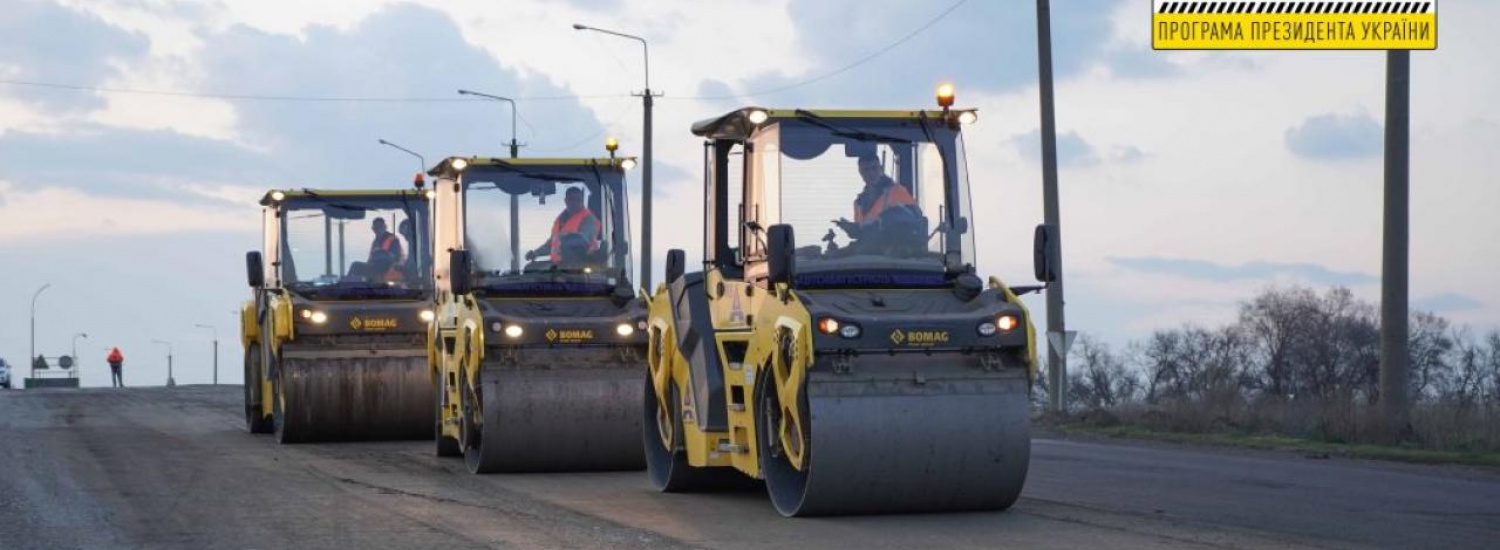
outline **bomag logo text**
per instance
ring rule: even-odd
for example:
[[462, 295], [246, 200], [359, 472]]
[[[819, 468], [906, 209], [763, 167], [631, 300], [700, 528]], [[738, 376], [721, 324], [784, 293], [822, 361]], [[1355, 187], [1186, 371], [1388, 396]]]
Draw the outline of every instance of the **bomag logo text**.
[[594, 331], [591, 329], [567, 329], [559, 330], [553, 329], [546, 332], [547, 339], [552, 342], [571, 343], [590, 341], [594, 339]]
[[891, 332], [890, 339], [895, 345], [916, 346], [930, 346], [944, 344], [950, 342], [950, 332], [945, 330], [904, 330], [898, 329]]
[[384, 318], [365, 318], [355, 317], [351, 320], [350, 325], [354, 330], [371, 331], [382, 331], [394, 329], [398, 327], [398, 320], [392, 317]]

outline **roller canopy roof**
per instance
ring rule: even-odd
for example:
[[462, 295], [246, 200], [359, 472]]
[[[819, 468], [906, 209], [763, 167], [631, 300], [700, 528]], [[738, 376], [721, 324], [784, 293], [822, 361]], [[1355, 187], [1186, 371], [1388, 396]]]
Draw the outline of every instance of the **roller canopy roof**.
[[332, 189], [316, 189], [302, 188], [298, 189], [272, 190], [267, 191], [260, 201], [260, 205], [269, 205], [275, 202], [272, 195], [279, 192], [284, 195], [281, 200], [304, 198], [376, 198], [380, 199], [397, 198], [403, 198], [415, 200], [425, 200], [425, 195], [421, 190], [407, 189], [366, 189], [362, 190]]
[[591, 171], [595, 168], [620, 172], [627, 171], [621, 164], [627, 160], [635, 161], [635, 157], [622, 157], [611, 158], [508, 158], [486, 157], [452, 157], [445, 159], [427, 172], [429, 176], [454, 178], [460, 172], [453, 167], [454, 161], [461, 160], [467, 164], [467, 168], [496, 166], [511, 167], [523, 170], [530, 168], [545, 168], [548, 172]]
[[[769, 124], [774, 121], [803, 118], [807, 114], [826, 119], [904, 120], [918, 119], [924, 116], [937, 120], [976, 109], [952, 109], [947, 112], [940, 110], [828, 110], [774, 109], [755, 107], [745, 107], [715, 118], [703, 120], [693, 124], [691, 131], [695, 135], [711, 139], [747, 139], [757, 126]], [[750, 121], [750, 113], [763, 110], [767, 115], [767, 120], [758, 125]]]

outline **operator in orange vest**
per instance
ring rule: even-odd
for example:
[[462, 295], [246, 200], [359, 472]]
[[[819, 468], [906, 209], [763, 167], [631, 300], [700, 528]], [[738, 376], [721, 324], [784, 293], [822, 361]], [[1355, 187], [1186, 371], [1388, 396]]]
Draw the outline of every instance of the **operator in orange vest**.
[[[569, 187], [565, 193], [565, 208], [555, 220], [548, 241], [536, 249], [526, 252], [525, 257], [529, 262], [540, 256], [548, 256], [553, 263], [562, 263], [565, 258], [564, 251], [570, 249], [570, 244], [577, 244], [580, 252], [592, 253], [598, 250], [601, 233], [601, 225], [598, 219], [585, 204], [585, 193], [582, 187]], [[570, 261], [576, 261], [580, 258], [572, 258], [571, 254], [565, 257]]]
[[396, 235], [388, 230], [387, 224], [384, 218], [376, 217], [372, 222], [372, 230], [376, 235], [371, 247], [365, 274], [370, 277], [389, 281], [399, 279], [401, 274], [399, 268], [404, 255], [403, 249], [399, 239]]
[[112, 387], [123, 388], [122, 368], [124, 359], [122, 354], [118, 347], [114, 347], [108, 355], [106, 360], [110, 367], [112, 378]]
[[880, 161], [873, 153], [858, 156], [858, 171], [865, 185], [854, 201], [854, 222], [840, 218], [834, 222], [852, 238], [857, 239], [889, 210], [905, 207], [915, 209], [917, 204], [915, 199], [907, 189], [885, 174]]

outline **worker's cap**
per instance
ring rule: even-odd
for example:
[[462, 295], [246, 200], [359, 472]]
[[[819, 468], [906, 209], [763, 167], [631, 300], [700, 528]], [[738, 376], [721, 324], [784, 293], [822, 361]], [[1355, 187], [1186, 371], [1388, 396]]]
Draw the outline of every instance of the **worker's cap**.
[[573, 196], [581, 197], [584, 195], [584, 191], [582, 187], [568, 187], [565, 194], [568, 197], [575, 197]]

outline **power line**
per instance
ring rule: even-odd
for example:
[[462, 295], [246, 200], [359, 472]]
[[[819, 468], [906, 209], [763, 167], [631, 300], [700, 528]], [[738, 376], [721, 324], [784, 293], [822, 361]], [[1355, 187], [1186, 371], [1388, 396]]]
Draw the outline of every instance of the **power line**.
[[663, 96], [664, 100], [716, 100], [741, 99], [774, 94], [809, 85], [835, 77], [860, 66], [898, 47], [927, 30], [945, 18], [969, 0], [958, 0], [934, 17], [897, 40], [869, 54], [839, 68], [798, 82], [752, 92], [714, 96], [689, 96], [681, 97]]
[[[118, 88], [0, 79], [0, 84], [15, 86], [54, 89], [83, 92], [117, 94], [245, 101], [322, 103], [464, 103], [484, 100], [475, 98], [453, 97], [388, 96], [324, 96], [240, 94]], [[516, 97], [516, 101], [556, 101], [631, 97], [627, 94], [600, 94], [596, 95], [560, 95]]]
[[632, 101], [626, 102], [624, 108], [616, 112], [609, 121], [601, 125], [598, 130], [588, 135], [561, 147], [533, 150], [532, 153], [548, 153], [552, 154], [559, 153], [568, 153], [572, 152], [584, 144], [592, 140], [596, 140], [599, 136], [607, 132], [610, 128], [615, 126], [625, 115], [635, 111], [638, 104]]

